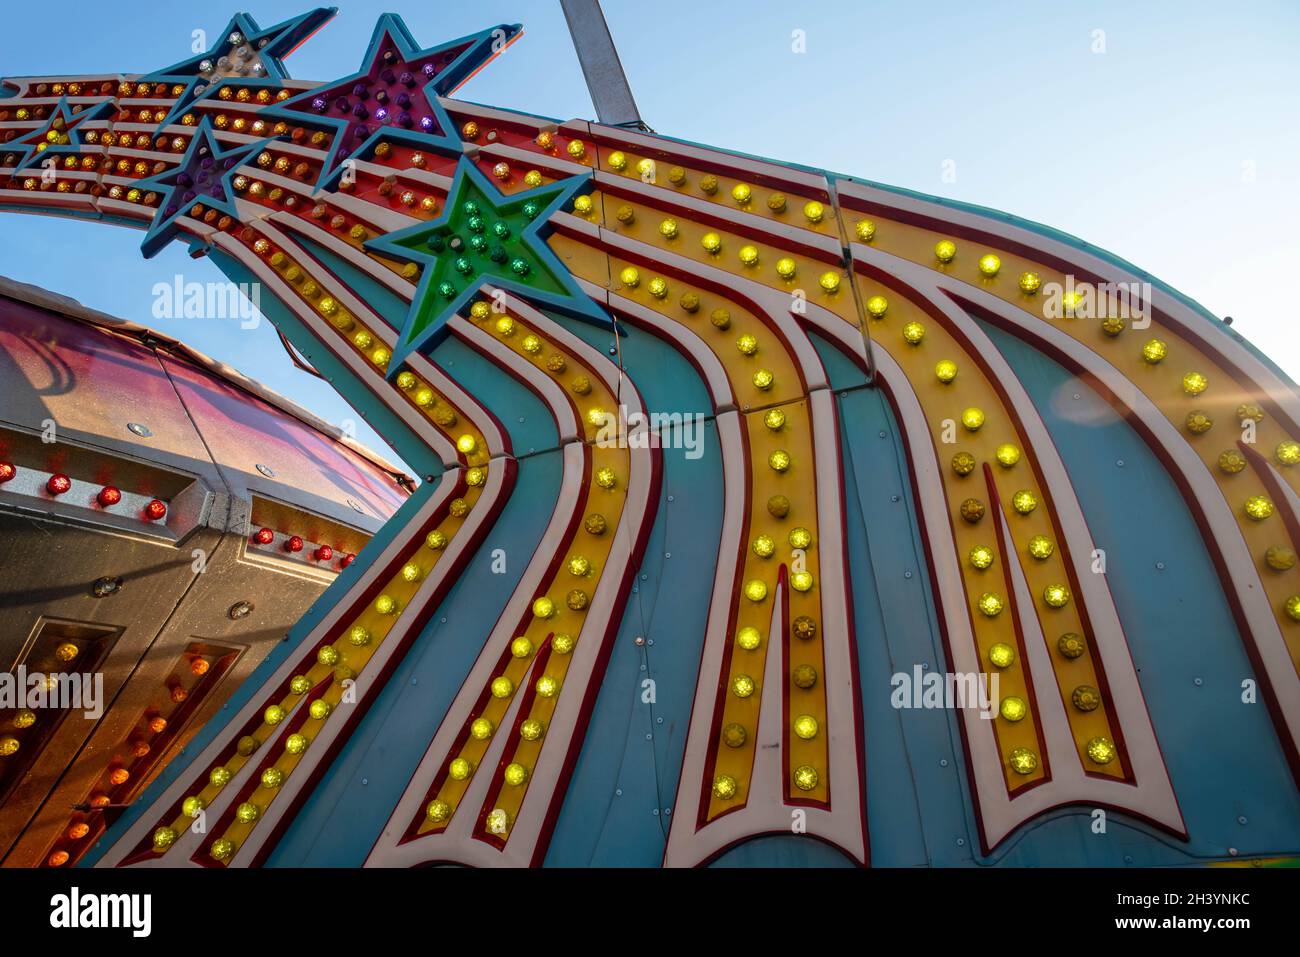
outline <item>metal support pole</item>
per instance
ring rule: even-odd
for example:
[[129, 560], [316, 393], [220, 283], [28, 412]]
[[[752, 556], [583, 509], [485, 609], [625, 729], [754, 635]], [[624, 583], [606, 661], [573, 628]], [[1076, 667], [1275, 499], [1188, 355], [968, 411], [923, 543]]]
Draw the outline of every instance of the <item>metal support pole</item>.
[[598, 0], [560, 0], [568, 26], [599, 121], [607, 125], [649, 130], [641, 118]]

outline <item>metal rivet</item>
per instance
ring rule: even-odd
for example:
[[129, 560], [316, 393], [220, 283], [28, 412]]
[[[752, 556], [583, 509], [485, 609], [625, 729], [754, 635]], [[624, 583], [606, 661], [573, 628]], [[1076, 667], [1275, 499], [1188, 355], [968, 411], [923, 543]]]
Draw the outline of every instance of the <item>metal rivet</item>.
[[92, 585], [92, 593], [94, 597], [101, 598], [114, 594], [122, 588], [123, 580], [119, 577], [109, 577], [105, 576], [95, 580]]
[[891, 496], [891, 502], [897, 503], [900, 499], [900, 497], [896, 494]]
[[945, 768], [949, 765], [948, 759], [945, 758], [940, 760], [940, 766]]
[[1240, 816], [1236, 819], [1239, 825], [1247, 825], [1247, 818], [1244, 816]]
[[911, 579], [913, 574], [910, 570], [904, 571], [904, 579]]
[[1125, 464], [1123, 459], [1117, 459], [1116, 462], [1117, 467], [1124, 467]]
[[956, 845], [959, 847], [965, 847], [965, 842], [964, 838], [956, 838]]
[[1194, 679], [1194, 685], [1200, 688], [1203, 684], [1203, 679], [1199, 677]]
[[241, 600], [231, 605], [227, 613], [228, 617], [232, 620], [240, 620], [248, 616], [254, 609], [254, 605], [247, 601]]
[[1156, 563], [1156, 569], [1163, 571], [1166, 567], [1164, 561], [1160, 561]]
[[645, 643], [645, 637], [637, 635], [634, 640], [634, 644], [639, 647], [643, 646]]
[[361, 504], [350, 498], [347, 498], [347, 503], [354, 511], [361, 514], [365, 514], [365, 510]]
[[255, 466], [256, 470], [268, 478], [275, 477], [275, 473], [273, 469], [263, 464], [257, 463]]
[[151, 429], [145, 424], [133, 422], [128, 422], [126, 427], [129, 431], [138, 436], [148, 438], [153, 436]]
[[364, 786], [368, 786], [368, 778], [362, 778], [360, 783]]

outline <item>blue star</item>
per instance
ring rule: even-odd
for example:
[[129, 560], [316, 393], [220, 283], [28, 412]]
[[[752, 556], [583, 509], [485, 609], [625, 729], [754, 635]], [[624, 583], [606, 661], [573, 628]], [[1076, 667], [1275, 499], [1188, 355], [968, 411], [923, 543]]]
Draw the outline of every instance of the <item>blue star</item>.
[[612, 319], [585, 294], [545, 240], [551, 231], [549, 220], [555, 212], [569, 207], [576, 194], [590, 192], [593, 186], [589, 172], [508, 196], [501, 194], [467, 157], [461, 158], [441, 217], [367, 241], [367, 251], [421, 265], [421, 278], [388, 365], [390, 378], [396, 375], [404, 358], [412, 352], [428, 353], [447, 336], [447, 324], [486, 284], [508, 290], [540, 307], [553, 309], [597, 326], [614, 329]]
[[[112, 101], [105, 101], [73, 114], [68, 105], [67, 100], [64, 96], [59, 101], [44, 126], [18, 140], [15, 145], [23, 150], [15, 165], [15, 172], [57, 155], [75, 155], [84, 151], [79, 128], [86, 122], [104, 119], [114, 111]], [[55, 143], [48, 139], [51, 132], [66, 134], [68, 143]], [[39, 148], [42, 143], [46, 144], [43, 149]]]
[[178, 218], [188, 215], [195, 203], [218, 210], [236, 218], [239, 214], [234, 202], [231, 181], [237, 169], [253, 155], [265, 147], [269, 140], [234, 147], [222, 153], [214, 137], [209, 120], [205, 117], [197, 128], [179, 165], [153, 177], [139, 181], [137, 187], [143, 191], [154, 190], [163, 193], [154, 219], [141, 245], [144, 256], [150, 259], [179, 233]]
[[380, 140], [403, 143], [422, 149], [442, 149], [458, 153], [463, 149], [451, 120], [439, 100], [462, 85], [522, 32], [520, 25], [502, 25], [426, 49], [420, 49], [400, 17], [386, 13], [380, 17], [359, 71], [335, 82], [317, 87], [263, 110], [264, 117], [310, 123], [333, 131], [332, 142], [318, 182], [318, 188], [333, 189], [341, 173], [344, 162], [353, 157], [368, 158]]
[[282, 61], [336, 15], [337, 7], [315, 9], [262, 30], [251, 16], [241, 13], [235, 15], [214, 45], [207, 51], [141, 78], [139, 82], [181, 84], [186, 87], [163, 122], [164, 125], [176, 122], [197, 100], [212, 97], [221, 86], [266, 86], [268, 82], [279, 86], [288, 76]]

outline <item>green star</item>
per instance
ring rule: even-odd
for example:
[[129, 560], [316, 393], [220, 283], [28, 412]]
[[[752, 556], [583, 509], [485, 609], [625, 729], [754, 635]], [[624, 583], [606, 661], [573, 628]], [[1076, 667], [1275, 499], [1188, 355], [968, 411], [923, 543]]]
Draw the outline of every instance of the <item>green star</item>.
[[461, 311], [485, 284], [509, 290], [540, 307], [552, 308], [597, 325], [613, 328], [613, 323], [582, 290], [545, 242], [550, 216], [590, 184], [590, 174], [576, 176], [509, 196], [500, 193], [469, 159], [461, 157], [442, 217], [368, 241], [365, 247], [373, 252], [422, 265], [421, 280], [389, 365], [390, 375], [395, 375], [405, 357], [413, 351], [429, 352], [446, 336], [448, 319]]

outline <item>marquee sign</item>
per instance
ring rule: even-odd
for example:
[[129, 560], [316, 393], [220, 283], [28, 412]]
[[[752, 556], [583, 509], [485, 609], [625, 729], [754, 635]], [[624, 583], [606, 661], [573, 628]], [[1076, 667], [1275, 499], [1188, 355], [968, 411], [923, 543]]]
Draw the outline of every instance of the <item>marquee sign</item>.
[[[992, 858], [1038, 844], [1080, 854], [1052, 821], [1086, 830], [1094, 808], [1113, 813], [1152, 854], [1231, 857], [1187, 754], [1194, 749], [1170, 710], [1208, 707], [1270, 757], [1247, 769], [1282, 806], [1293, 804], [1300, 734], [1300, 394], [1268, 360], [1187, 299], [1085, 243], [1009, 217], [844, 177], [587, 121], [558, 122], [450, 98], [521, 33], [509, 24], [427, 48], [385, 14], [355, 72], [320, 84], [288, 78], [281, 58], [331, 15], [322, 9], [266, 29], [240, 14], [208, 53], [144, 75], [15, 77], [0, 104], [0, 203], [7, 209], [96, 219], [143, 230], [145, 256], [178, 239], [238, 281], [258, 283], [269, 319], [425, 478], [421, 487], [202, 737], [111, 829], [90, 858], [99, 866], [236, 866], [312, 862], [384, 864], [706, 863], [777, 835], [832, 849], [851, 863], [915, 862], [901, 835], [874, 852], [868, 833], [970, 833], [948, 852]], [[1224, 665], [1207, 691], [1160, 684], [1168, 648], [1148, 600], [1186, 606], [1211, 631], [1185, 640]], [[918, 666], [996, 686], [991, 708], [891, 709], [890, 677]], [[1178, 582], [1137, 561], [1145, 541], [1206, 556]], [[1145, 532], [1129, 520], [1133, 469], [1146, 469], [1162, 509]], [[1121, 432], [1139, 458], [1099, 483], [1095, 457]], [[685, 455], [681, 423], [698, 414], [707, 426], [702, 455]], [[1071, 412], [1086, 393], [1104, 413], [1090, 423]]]

